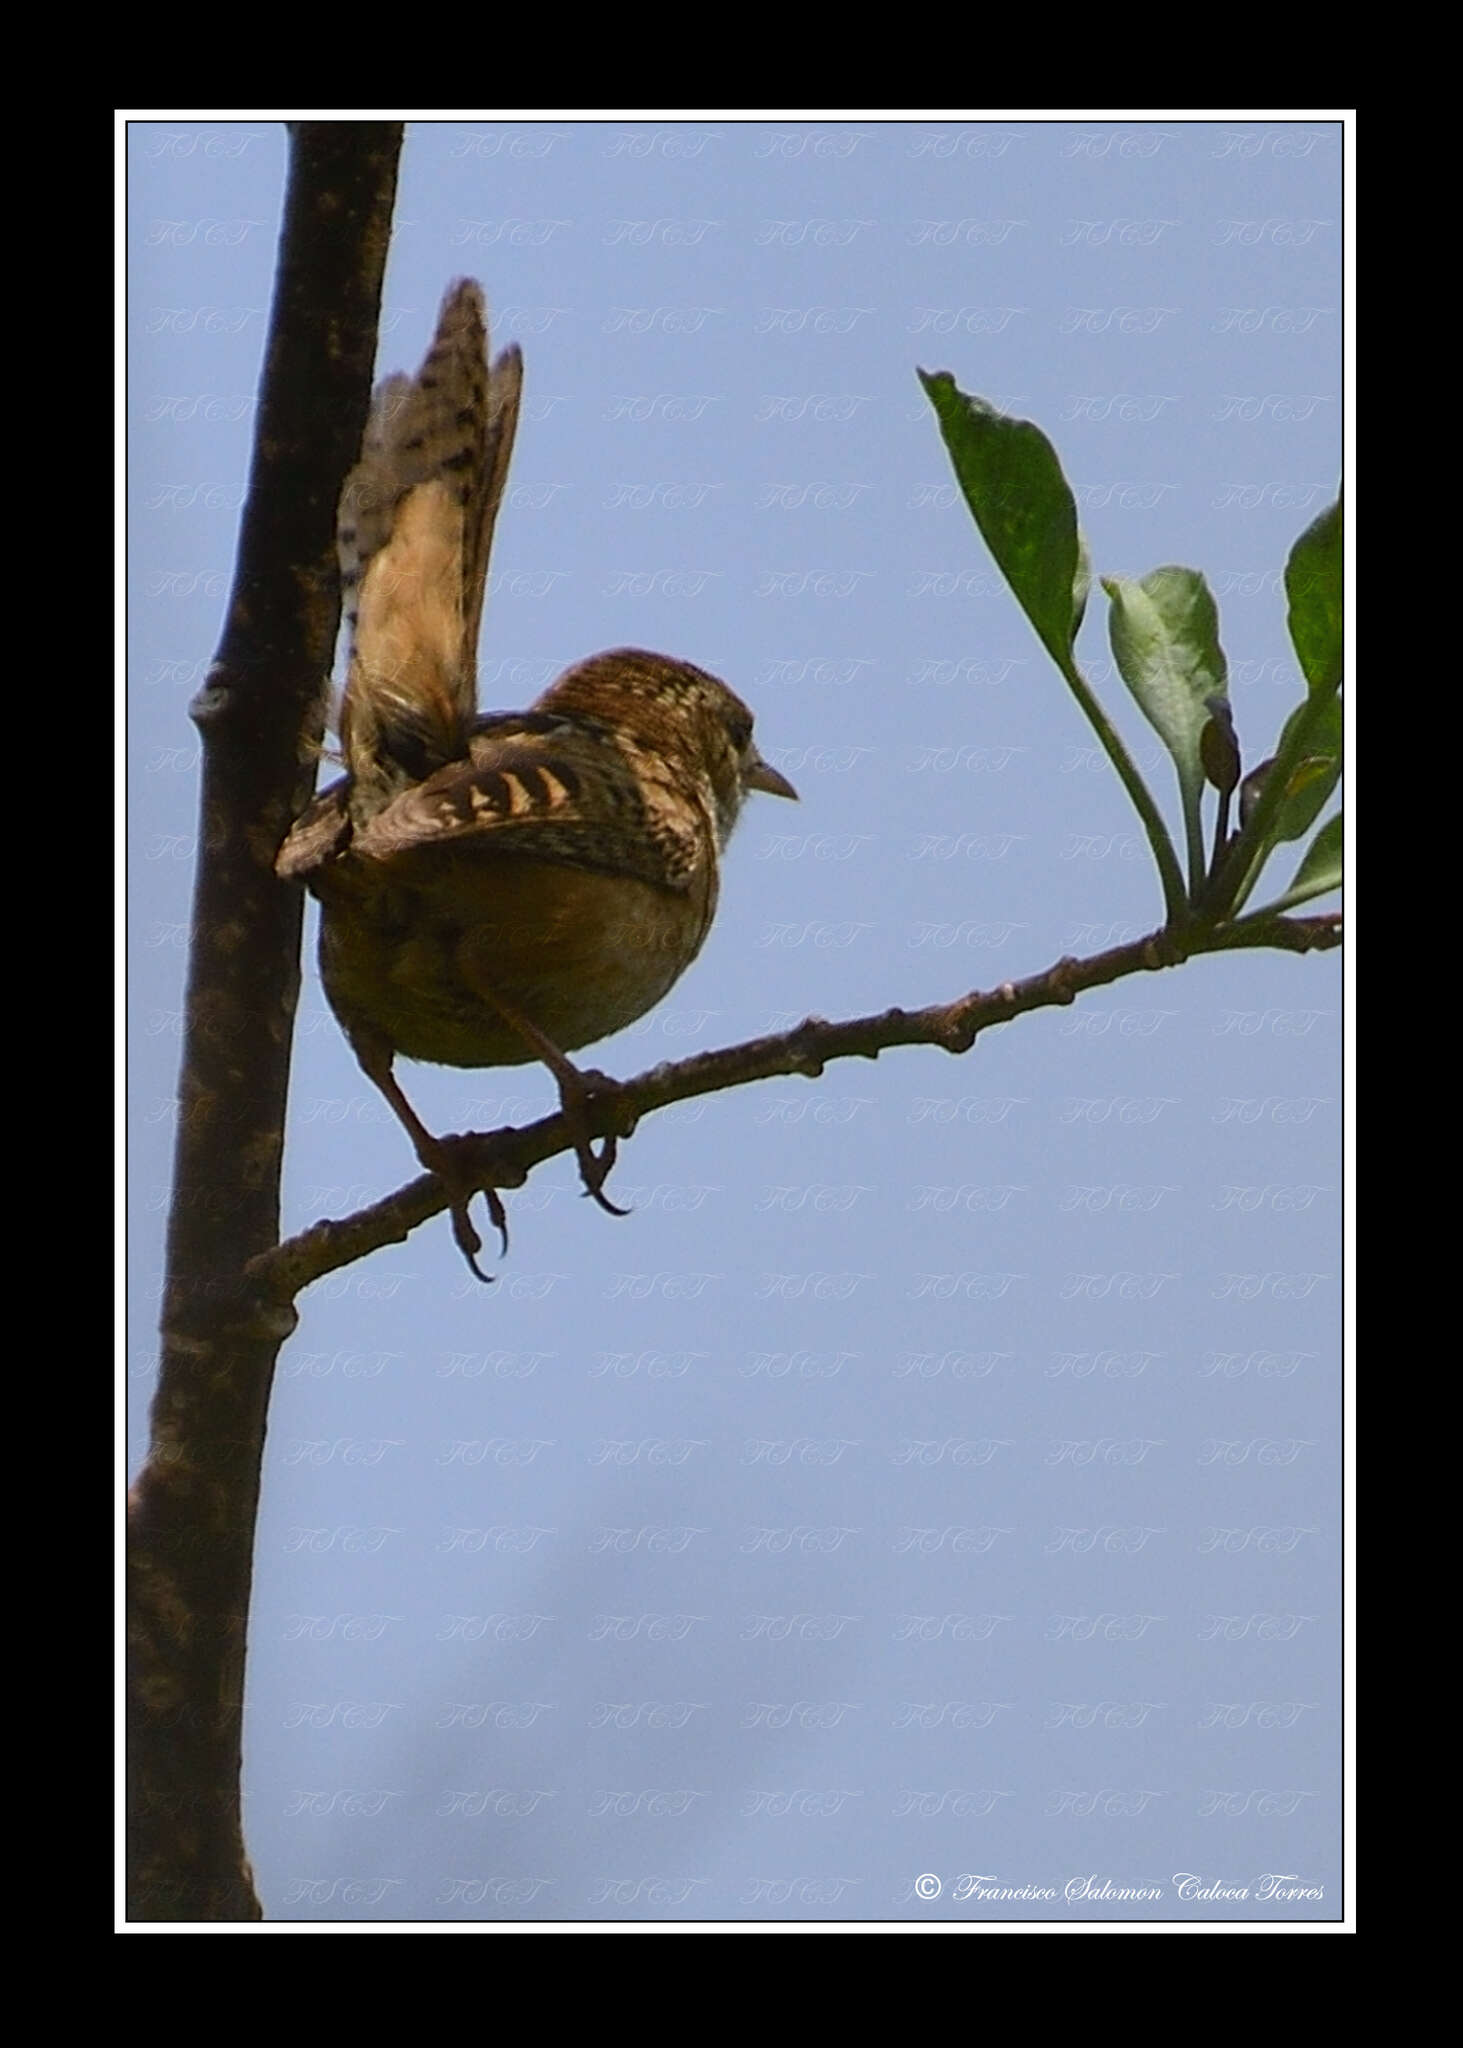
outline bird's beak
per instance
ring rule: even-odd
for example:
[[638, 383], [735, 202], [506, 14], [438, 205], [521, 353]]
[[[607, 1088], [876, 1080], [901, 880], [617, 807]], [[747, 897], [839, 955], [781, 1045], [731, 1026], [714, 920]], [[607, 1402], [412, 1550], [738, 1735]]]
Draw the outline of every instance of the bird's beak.
[[746, 788], [798, 801], [798, 793], [786, 777], [759, 756], [754, 756], [744, 775], [744, 784]]

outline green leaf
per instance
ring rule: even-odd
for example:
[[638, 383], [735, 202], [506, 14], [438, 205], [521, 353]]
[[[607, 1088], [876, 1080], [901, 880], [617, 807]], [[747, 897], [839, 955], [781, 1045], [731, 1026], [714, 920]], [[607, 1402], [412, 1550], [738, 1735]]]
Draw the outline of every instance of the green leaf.
[[1343, 878], [1343, 814], [1338, 812], [1323, 825], [1308, 849], [1287, 894], [1288, 900], [1297, 902], [1304, 896], [1318, 895], [1340, 886]]
[[1073, 589], [1073, 606], [1070, 642], [1074, 645], [1084, 617], [1093, 579], [1090, 553], [1085, 539], [1079, 528], [1078, 535], [1078, 560]]
[[1288, 628], [1310, 693], [1338, 690], [1342, 679], [1343, 637], [1342, 513], [1339, 499], [1316, 519], [1294, 544], [1284, 576], [1289, 601]]
[[1114, 577], [1101, 579], [1111, 602], [1110, 639], [1121, 673], [1148, 720], [1157, 729], [1179, 765], [1181, 778], [1201, 783], [1200, 736], [1211, 714], [1206, 699], [1227, 696], [1227, 664], [1219, 643], [1217, 606], [1200, 572], [1169, 565], [1150, 572], [1138, 582]]
[[1219, 642], [1217, 606], [1200, 572], [1177, 566], [1164, 566], [1135, 582], [1118, 577], [1101, 579], [1111, 604], [1109, 638], [1119, 670], [1143, 713], [1158, 732], [1176, 762], [1190, 854], [1191, 888], [1198, 888], [1203, 872], [1202, 833], [1199, 808], [1205, 777], [1203, 735], [1212, 715], [1209, 699], [1227, 697], [1227, 664]]
[[934, 411], [961, 489], [987, 546], [1113, 765], [1140, 818], [1159, 870], [1168, 924], [1179, 927], [1189, 916], [1189, 898], [1164, 818], [1110, 720], [1076, 663], [1073, 647], [1092, 581], [1090, 563], [1077, 526], [1075, 503], [1050, 442], [1032, 423], [1007, 417], [982, 400], [961, 393], [950, 374], [918, 372]]
[[[1290, 774], [1270, 835], [1271, 844], [1292, 841], [1305, 836], [1334, 790], [1341, 774], [1344, 730], [1341, 701], [1338, 697], [1319, 709], [1307, 737], [1305, 751]], [[1308, 707], [1301, 706], [1291, 715], [1281, 741], [1282, 754], [1290, 729]]]
[[949, 372], [919, 373], [920, 379], [934, 410], [962, 492], [993, 558], [1045, 647], [1064, 674], [1070, 670], [1072, 644], [1086, 598], [1085, 570], [1079, 543], [1075, 503], [1052, 445], [1036, 425], [1004, 415], [985, 401], [960, 392]]

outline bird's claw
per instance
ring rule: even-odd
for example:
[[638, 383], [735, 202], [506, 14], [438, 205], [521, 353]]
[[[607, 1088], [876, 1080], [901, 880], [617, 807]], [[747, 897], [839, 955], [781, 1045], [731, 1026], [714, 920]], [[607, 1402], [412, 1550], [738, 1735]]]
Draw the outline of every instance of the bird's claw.
[[597, 1090], [616, 1086], [613, 1078], [598, 1070], [572, 1070], [573, 1078], [560, 1074], [561, 1108], [566, 1120], [583, 1182], [583, 1192], [607, 1213], [624, 1218], [632, 1212], [612, 1202], [603, 1192], [604, 1184], [617, 1161], [618, 1139], [613, 1133], [604, 1136], [598, 1153], [594, 1148], [588, 1129], [588, 1109]]
[[490, 1220], [500, 1236], [500, 1256], [506, 1256], [509, 1242], [506, 1210], [498, 1191], [491, 1186], [464, 1186], [462, 1178], [454, 1169], [450, 1148], [454, 1141], [447, 1137], [434, 1142], [432, 1154], [421, 1161], [441, 1182], [447, 1194], [454, 1241], [474, 1276], [485, 1284], [493, 1284], [494, 1277], [483, 1272], [477, 1262], [477, 1254], [482, 1250], [482, 1241], [470, 1218], [470, 1205], [474, 1194], [481, 1191], [487, 1205]]

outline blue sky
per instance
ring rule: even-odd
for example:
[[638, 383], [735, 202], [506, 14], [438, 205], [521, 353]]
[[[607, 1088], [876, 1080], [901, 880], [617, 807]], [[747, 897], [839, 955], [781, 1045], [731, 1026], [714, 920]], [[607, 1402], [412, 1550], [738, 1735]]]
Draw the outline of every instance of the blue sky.
[[[467, 1278], [443, 1220], [306, 1294], [273, 1396], [251, 1639], [245, 1809], [256, 1874], [271, 1918], [326, 1921], [1333, 1920], [1341, 1911], [1342, 960], [1245, 953], [1131, 981], [984, 1036], [964, 1059], [914, 1049], [687, 1104], [641, 1125], [611, 1185], [627, 1221], [582, 1202], [563, 1158], [508, 1198], [514, 1242], [493, 1289]], [[1215, 589], [1246, 764], [1263, 759], [1300, 692], [1279, 580], [1291, 542], [1334, 496], [1342, 461], [1342, 149], [1338, 123], [709, 121], [412, 125], [404, 151], [378, 370], [417, 366], [448, 280], [482, 279], [499, 341], [523, 342], [526, 398], [479, 656], [484, 708], [522, 706], [576, 658], [625, 643], [677, 654], [721, 675], [754, 706], [762, 751], [799, 785], [800, 807], [753, 799], [727, 856], [718, 921], [701, 957], [655, 1013], [590, 1056], [616, 1074], [797, 1022], [949, 998], [1142, 933], [1162, 918], [1151, 860], [1122, 794], [959, 504], [916, 365], [1037, 421], [1058, 448], [1099, 573], [1195, 565]], [[219, 636], [247, 470], [286, 159], [280, 126], [141, 122], [128, 130], [131, 1432], [140, 1456], [151, 1392], [197, 800], [197, 745], [186, 711]], [[284, 1190], [286, 1230], [374, 1199], [417, 1172], [404, 1137], [355, 1066], [315, 978], [310, 918]], [[484, 1128], [545, 1113], [555, 1090], [536, 1068], [472, 1074], [402, 1066], [406, 1090], [433, 1129]], [[1174, 819], [1172, 778], [1115, 673], [1095, 592], [1078, 655]], [[962, 1876], [1051, 1898], [961, 1897]], [[1263, 1900], [1267, 1873], [1308, 1896]]]

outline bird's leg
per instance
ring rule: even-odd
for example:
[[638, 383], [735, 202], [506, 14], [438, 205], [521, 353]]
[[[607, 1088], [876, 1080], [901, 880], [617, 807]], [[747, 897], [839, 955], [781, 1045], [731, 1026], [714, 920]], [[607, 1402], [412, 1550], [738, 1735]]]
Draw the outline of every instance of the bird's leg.
[[604, 1138], [599, 1153], [594, 1151], [589, 1132], [587, 1110], [596, 1082], [603, 1083], [608, 1077], [580, 1069], [522, 1012], [473, 975], [474, 990], [533, 1051], [554, 1076], [560, 1091], [561, 1104], [586, 1192], [601, 1208], [618, 1217], [630, 1214], [610, 1201], [603, 1193], [603, 1185], [616, 1161], [618, 1140], [612, 1133]]
[[[351, 1042], [363, 1071], [382, 1093], [409, 1136], [420, 1164], [440, 1180], [448, 1195], [454, 1239], [476, 1278], [490, 1284], [492, 1276], [482, 1273], [475, 1259], [483, 1244], [470, 1219], [469, 1207], [475, 1187], [464, 1185], [456, 1172], [449, 1147], [430, 1133], [419, 1119], [395, 1078], [393, 1068], [394, 1055], [388, 1043], [372, 1032], [352, 1033]], [[507, 1213], [496, 1189], [486, 1186], [482, 1189], [494, 1227], [499, 1231], [503, 1255], [508, 1251]]]

